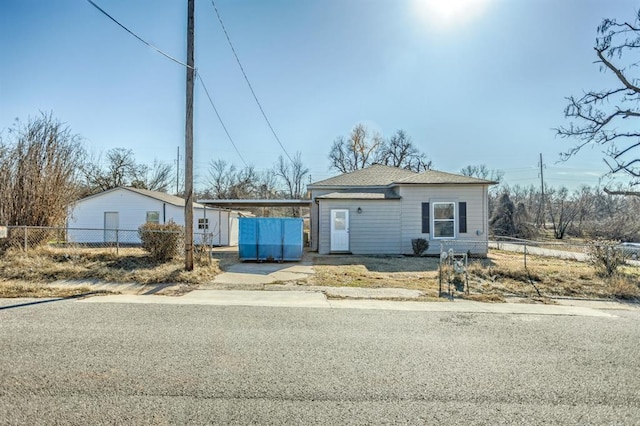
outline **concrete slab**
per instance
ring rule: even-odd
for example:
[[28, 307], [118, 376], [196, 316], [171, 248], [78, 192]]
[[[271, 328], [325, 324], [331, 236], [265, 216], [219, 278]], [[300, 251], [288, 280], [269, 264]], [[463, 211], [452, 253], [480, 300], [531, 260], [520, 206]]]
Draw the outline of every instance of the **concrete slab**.
[[83, 279], [81, 280], [59, 280], [52, 283], [51, 286], [56, 286], [69, 288], [90, 287], [92, 291], [103, 291], [129, 293], [138, 293], [151, 287], [149, 286], [133, 282], [127, 283], [120, 283], [103, 281], [96, 279]]
[[547, 305], [536, 305], [513, 303], [492, 304], [461, 300], [457, 300], [453, 302], [427, 302], [372, 300], [327, 300], [324, 294], [319, 292], [297, 291], [252, 291], [230, 290], [196, 290], [185, 295], [178, 297], [147, 295], [110, 295], [90, 298], [79, 301], [81, 303], [142, 303], [241, 306], [282, 307], [352, 309], [370, 309], [408, 311], [483, 313], [541, 315], [583, 316], [598, 317], [615, 317], [610, 313], [586, 307]]
[[227, 271], [216, 276], [212, 284], [266, 284], [278, 282], [284, 282], [300, 280], [304, 280], [313, 274], [312, 264], [300, 263], [291, 264], [283, 263], [237, 263], [229, 267]]
[[332, 309], [369, 309], [415, 311], [442, 312], [479, 313], [512, 314], [535, 315], [587, 316], [592, 317], [615, 317], [615, 315], [590, 308], [565, 306], [498, 303], [494, 304], [460, 300], [452, 302], [426, 302], [366, 300], [328, 300]]
[[622, 302], [611, 300], [593, 300], [573, 299], [553, 298], [554, 302], [559, 305], [570, 306], [585, 307], [597, 309], [612, 310], [640, 310], [640, 304], [631, 302]]
[[307, 285], [298, 286], [290, 284], [274, 284], [265, 286], [265, 290], [276, 291], [295, 291], [299, 290], [316, 291], [322, 292], [329, 297], [339, 297], [361, 299], [414, 299], [424, 296], [423, 292], [419, 290], [415, 290], [399, 288], [372, 288], [350, 287], [314, 286], [305, 286]]
[[149, 295], [145, 296], [131, 295], [111, 295], [86, 299], [84, 301], [88, 303], [141, 303], [164, 304], [207, 305], [234, 306], [288, 307], [315, 308], [329, 308], [326, 298], [322, 293], [312, 292], [280, 292], [225, 290], [195, 290], [189, 293], [179, 297]]

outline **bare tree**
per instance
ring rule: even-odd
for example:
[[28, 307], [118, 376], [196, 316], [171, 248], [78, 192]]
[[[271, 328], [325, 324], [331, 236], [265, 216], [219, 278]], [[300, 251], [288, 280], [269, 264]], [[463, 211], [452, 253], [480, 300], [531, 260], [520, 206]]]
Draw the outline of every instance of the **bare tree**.
[[273, 199], [278, 198], [282, 195], [278, 187], [279, 185], [277, 176], [273, 170], [268, 170], [264, 172], [259, 174], [259, 179], [256, 186], [257, 191], [256, 198], [261, 199]]
[[229, 198], [228, 194], [235, 174], [235, 168], [236, 167], [219, 158], [218, 160], [212, 160], [209, 166], [207, 184], [208, 188], [207, 191], [214, 199], [225, 199]]
[[382, 138], [378, 133], [370, 131], [362, 124], [357, 124], [351, 132], [348, 140], [343, 137], [339, 137], [334, 141], [329, 154], [329, 158], [332, 168], [342, 173], [346, 173], [361, 169], [371, 165], [376, 157], [376, 152], [383, 142]]
[[253, 166], [249, 166], [239, 170], [233, 165], [221, 159], [210, 161], [207, 183], [208, 187], [207, 192], [212, 197], [218, 199], [236, 199], [253, 198], [258, 194], [260, 177]]
[[260, 181], [260, 177], [253, 166], [248, 166], [236, 172], [234, 183], [230, 189], [229, 198], [235, 199], [254, 198], [258, 192], [258, 182]]
[[[287, 162], [281, 154], [274, 168], [275, 177], [276, 175], [284, 184], [286, 197], [292, 199], [301, 199], [304, 195], [304, 180], [310, 170], [303, 164], [300, 152], [296, 152], [291, 162]], [[296, 217], [299, 217], [301, 213], [300, 208], [293, 207], [290, 212]]]
[[552, 225], [553, 232], [556, 239], [563, 239], [568, 228], [573, 222], [578, 215], [580, 210], [577, 202], [570, 198], [568, 190], [565, 186], [558, 189], [547, 189], [547, 196], [548, 212]]
[[68, 127], [48, 114], [41, 113], [37, 118], [31, 119], [24, 125], [19, 121], [10, 129], [7, 141], [0, 140], [0, 223], [11, 225], [42, 226], [58, 226], [64, 224], [69, 205], [78, 198], [77, 171], [84, 159], [85, 153], [79, 136], [72, 133]]
[[131, 186], [139, 188], [162, 192], [168, 192], [171, 185], [172, 187], [174, 177], [173, 174], [173, 168], [171, 164], [162, 162], [156, 159], [151, 167], [144, 165], [139, 165], [138, 171], [139, 175], [138, 178], [131, 182]]
[[[608, 89], [589, 91], [579, 97], [572, 96], [568, 98], [569, 103], [565, 109], [565, 116], [572, 120], [568, 126], [556, 129], [559, 136], [565, 138], [576, 138], [579, 142], [560, 157], [565, 160], [573, 156], [586, 146], [603, 146], [604, 160], [609, 167], [611, 174], [621, 173], [628, 175], [632, 186], [640, 184], [640, 159], [637, 152], [640, 147], [640, 132], [635, 120], [640, 118], [640, 85], [638, 85], [637, 67], [639, 63], [636, 59], [640, 48], [640, 11], [632, 22], [618, 22], [614, 19], [604, 19], [597, 29], [598, 35], [594, 49], [602, 72], [612, 72], [617, 84]], [[629, 58], [628, 63], [623, 63], [623, 57]]]
[[504, 176], [504, 171], [496, 169], [489, 169], [484, 163], [479, 165], [468, 165], [461, 169], [460, 173], [465, 176], [474, 177], [481, 179], [489, 180], [497, 182], [501, 182]]
[[416, 172], [421, 172], [432, 168], [432, 161], [427, 158], [425, 154], [419, 151], [410, 138], [403, 130], [397, 130], [390, 138], [381, 144], [376, 153], [376, 163], [412, 170]]
[[274, 168], [275, 175], [284, 183], [286, 196], [292, 199], [298, 199], [304, 197], [304, 180], [310, 170], [303, 164], [300, 152], [296, 152], [291, 162], [287, 162], [281, 154]]
[[364, 168], [374, 164], [381, 164], [419, 172], [432, 168], [432, 161], [414, 145], [410, 137], [402, 130], [397, 130], [388, 140], [384, 140], [378, 133], [369, 131], [363, 124], [358, 124], [351, 132], [348, 139], [339, 136], [334, 142], [329, 153], [329, 159], [331, 163], [331, 168], [341, 172], [346, 173]]
[[106, 152], [104, 161], [101, 157], [91, 159], [85, 163], [82, 169], [88, 194], [91, 194], [122, 186], [131, 186], [136, 188], [147, 189], [156, 191], [167, 192], [172, 182], [172, 173], [173, 169], [171, 165], [155, 160], [152, 166], [136, 162], [132, 149], [120, 148], [114, 148]]

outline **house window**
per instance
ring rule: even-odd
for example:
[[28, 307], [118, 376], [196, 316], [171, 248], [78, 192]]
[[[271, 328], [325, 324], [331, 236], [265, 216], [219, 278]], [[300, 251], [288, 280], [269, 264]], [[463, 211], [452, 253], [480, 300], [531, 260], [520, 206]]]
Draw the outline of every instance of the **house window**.
[[198, 221], [198, 229], [209, 229], [209, 222], [208, 218], [199, 218]]
[[433, 202], [433, 238], [455, 238], [455, 203], [451, 202]]
[[159, 212], [155, 211], [147, 211], [146, 214], [146, 222], [149, 223], [159, 224]]

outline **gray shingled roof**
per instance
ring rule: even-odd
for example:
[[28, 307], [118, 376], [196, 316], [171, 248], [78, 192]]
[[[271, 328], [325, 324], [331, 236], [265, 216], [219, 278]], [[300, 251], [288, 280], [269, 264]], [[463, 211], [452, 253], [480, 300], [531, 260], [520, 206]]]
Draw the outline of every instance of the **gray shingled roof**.
[[495, 184], [496, 182], [462, 175], [456, 174], [433, 170], [428, 170], [421, 173], [417, 173], [413, 175], [395, 182], [393, 183], [404, 184]]
[[391, 190], [387, 189], [382, 189], [380, 190], [361, 191], [357, 190], [348, 190], [339, 192], [335, 192], [327, 194], [322, 195], [317, 197], [319, 199], [351, 199], [374, 200], [378, 200], [401, 199], [401, 197]]
[[347, 173], [313, 183], [309, 186], [387, 186], [396, 181], [417, 174], [413, 171], [382, 165], [373, 165], [366, 168]]
[[348, 187], [371, 186], [388, 186], [394, 184], [495, 184], [496, 182], [455, 174], [432, 170], [428, 170], [421, 173], [417, 173], [409, 170], [383, 165], [373, 165], [366, 168], [355, 171], [312, 183], [309, 187]]

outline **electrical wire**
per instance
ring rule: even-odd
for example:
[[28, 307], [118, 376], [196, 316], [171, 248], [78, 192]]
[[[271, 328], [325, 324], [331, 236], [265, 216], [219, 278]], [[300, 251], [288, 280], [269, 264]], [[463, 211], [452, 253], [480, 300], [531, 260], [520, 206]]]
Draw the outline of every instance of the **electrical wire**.
[[237, 147], [221, 117], [211, 97], [202, 77], [196, 68], [190, 66], [182, 62], [167, 54], [160, 49], [145, 40], [119, 22], [103, 9], [91, 0], [87, 0], [90, 4], [127, 32], [141, 42], [171, 60], [187, 68], [190, 68], [194, 70], [197, 78], [198, 78], [215, 113], [229, 140], [234, 148], [239, 157], [245, 166], [249, 167]]
[[237, 147], [226, 127], [212, 99], [202, 77], [199, 72], [196, 71], [196, 75], [199, 80], [212, 107], [218, 119], [228, 138], [235, 150], [238, 155], [245, 166], [245, 167], [249, 167]]
[[224, 34], [242, 73], [247, 84], [252, 94], [254, 99], [271, 131], [279, 145], [292, 164], [294, 162], [279, 138], [265, 112], [255, 92], [241, 63], [238, 55], [231, 41], [230, 37], [217, 8], [214, 0], [210, 0], [214, 9]]
[[90, 4], [131, 35], [147, 46], [171, 60], [187, 68], [196, 69], [182, 62], [168, 54], [163, 51], [157, 47], [143, 39], [119, 22], [113, 17], [93, 1], [91, 0], [85, 0]]

